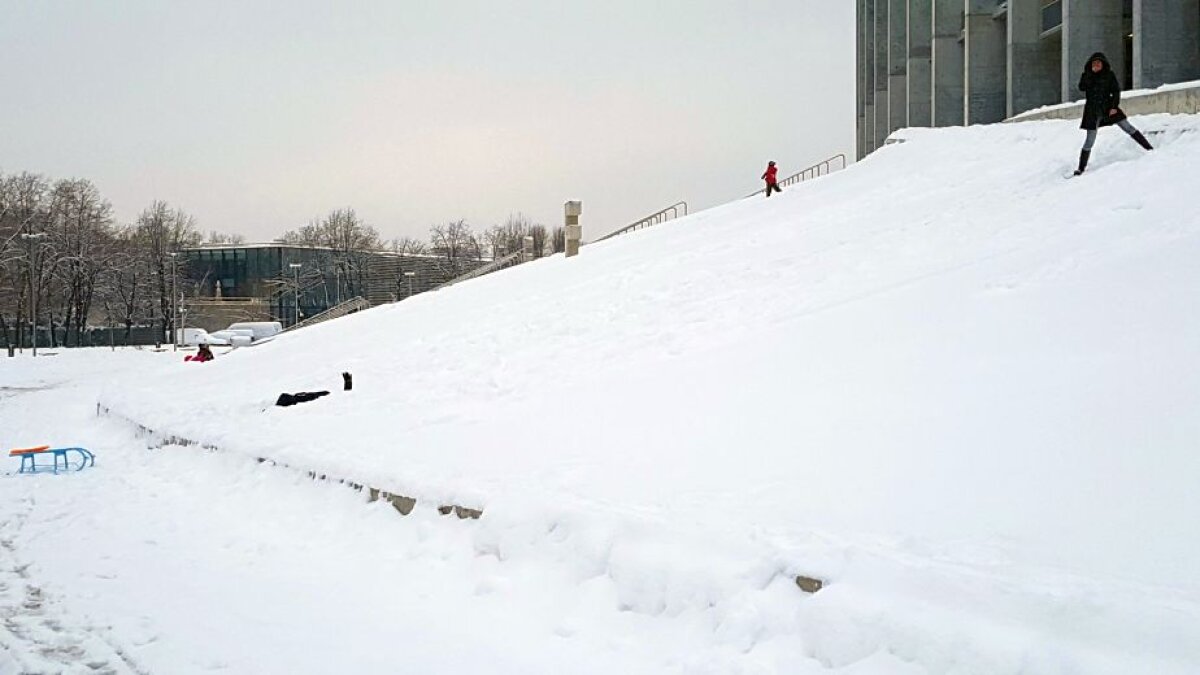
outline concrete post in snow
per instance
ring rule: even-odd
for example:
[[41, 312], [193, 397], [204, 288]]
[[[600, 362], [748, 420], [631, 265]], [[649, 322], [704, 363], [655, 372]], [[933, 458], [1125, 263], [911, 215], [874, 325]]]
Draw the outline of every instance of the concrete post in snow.
[[568, 201], [564, 204], [565, 222], [565, 257], [571, 257], [578, 254], [582, 235], [582, 229], [579, 223], [579, 217], [582, 211], [582, 201]]

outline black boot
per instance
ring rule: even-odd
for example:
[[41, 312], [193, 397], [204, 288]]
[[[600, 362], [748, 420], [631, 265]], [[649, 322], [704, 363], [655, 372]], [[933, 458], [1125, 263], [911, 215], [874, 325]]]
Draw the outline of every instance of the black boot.
[[1091, 151], [1083, 150], [1080, 155], [1079, 164], [1078, 169], [1074, 173], [1074, 175], [1078, 176], [1083, 174], [1087, 166], [1090, 157]]
[[1143, 148], [1148, 151], [1153, 149], [1153, 148], [1148, 141], [1139, 130], [1130, 136]]

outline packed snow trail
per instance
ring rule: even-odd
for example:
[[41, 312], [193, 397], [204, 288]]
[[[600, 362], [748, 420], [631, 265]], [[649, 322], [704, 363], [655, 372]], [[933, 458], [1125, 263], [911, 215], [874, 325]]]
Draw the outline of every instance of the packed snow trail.
[[[75, 615], [70, 603], [43, 574], [35, 556], [31, 557], [26, 544], [60, 528], [73, 538], [70, 510], [87, 507], [83, 504], [69, 504], [66, 510], [55, 506], [55, 496], [72, 495], [80, 483], [73, 483], [70, 475], [46, 477], [13, 475], [18, 465], [6, 455], [10, 445], [5, 445], [4, 459], [13, 464], [0, 467], [0, 649], [0, 674], [53, 673], [104, 675], [139, 675], [146, 672], [113, 640], [106, 627]], [[44, 368], [27, 369], [10, 359], [0, 367], [0, 444], [24, 436], [39, 426], [36, 418], [53, 419], [63, 410], [61, 406], [78, 389], [63, 384], [71, 376], [48, 359], [42, 359]], [[45, 424], [44, 433], [63, 436], [60, 424]], [[94, 395], [95, 385], [86, 388], [86, 395]], [[86, 555], [78, 563], [93, 565]], [[111, 374], [111, 370], [98, 363], [102, 371]], [[94, 424], [94, 420], [84, 420], [84, 427]], [[58, 423], [68, 421], [59, 416]]]
[[[1054, 122], [901, 132], [904, 139], [845, 171], [765, 199], [744, 200], [586, 248], [578, 258], [545, 260], [297, 332], [201, 366], [170, 361], [109, 382], [99, 400], [122, 418], [220, 448], [144, 450], [117, 418], [89, 423], [91, 432], [110, 434], [90, 489], [113, 500], [111, 524], [77, 558], [52, 555], [76, 536], [42, 523], [25, 524], [38, 538], [15, 543], [38, 577], [85, 617], [103, 617], [125, 645], [157, 636], [131, 653], [157, 673], [168, 663], [241, 672], [322, 672], [279, 651], [316, 644], [331, 620], [363, 631], [321, 656], [375, 666], [380, 646], [411, 637], [425, 671], [455, 672], [459, 644], [473, 645], [484, 672], [538, 672], [563, 666], [622, 672], [1075, 673], [1192, 673], [1200, 667], [1200, 498], [1194, 489], [1200, 433], [1200, 225], [1192, 216], [1190, 186], [1200, 183], [1200, 118], [1156, 116], [1134, 120], [1160, 148], [1148, 155], [1119, 135], [1102, 135], [1087, 176], [1063, 182], [1081, 141], [1075, 123]], [[380, 487], [427, 505], [405, 518], [352, 492], [252, 461], [255, 456]], [[185, 616], [131, 580], [191, 558], [195, 586], [180, 591], [198, 610]], [[126, 556], [120, 589], [54, 585], [108, 548]], [[281, 391], [335, 389], [322, 400], [286, 409], [270, 405]], [[479, 522], [439, 517], [430, 505], [481, 506]], [[185, 532], [171, 519], [150, 518], [146, 536], [127, 523], [172, 508], [187, 515]], [[807, 597], [791, 583], [797, 573], [824, 578], [826, 589]], [[355, 373], [355, 391], [336, 391], [344, 369]], [[406, 612], [437, 617], [414, 626]]]

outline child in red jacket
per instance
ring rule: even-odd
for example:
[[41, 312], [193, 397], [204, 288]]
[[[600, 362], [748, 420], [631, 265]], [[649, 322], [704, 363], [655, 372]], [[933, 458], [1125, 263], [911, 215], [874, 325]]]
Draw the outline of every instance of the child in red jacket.
[[761, 177], [766, 181], [766, 196], [770, 198], [772, 191], [777, 192], [782, 192], [777, 182], [777, 169], [775, 161], [770, 161], [766, 170]]

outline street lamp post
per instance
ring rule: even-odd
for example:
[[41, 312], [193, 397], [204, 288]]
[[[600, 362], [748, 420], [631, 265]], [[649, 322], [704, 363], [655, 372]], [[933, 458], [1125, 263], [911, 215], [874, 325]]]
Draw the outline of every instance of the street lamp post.
[[402, 274], [407, 278], [408, 288], [408, 298], [413, 294], [413, 279], [415, 275], [415, 271], [406, 271]]
[[300, 309], [300, 296], [299, 275], [299, 271], [302, 265], [301, 263], [289, 263], [289, 268], [293, 269], [294, 277], [294, 320], [293, 325], [299, 323]]
[[35, 358], [37, 354], [37, 331], [38, 327], [37, 322], [38, 318], [37, 309], [37, 288], [35, 279], [37, 244], [46, 237], [46, 233], [21, 233], [21, 238], [29, 243], [30, 249], [29, 254], [30, 276], [31, 304], [32, 332], [32, 354]]
[[173, 351], [177, 351], [178, 347], [179, 339], [177, 327], [177, 318], [178, 314], [177, 307], [177, 252], [169, 252], [171, 259], [172, 280], [171, 291], [172, 295], [171, 300], [171, 316], [170, 325], [172, 333]]

